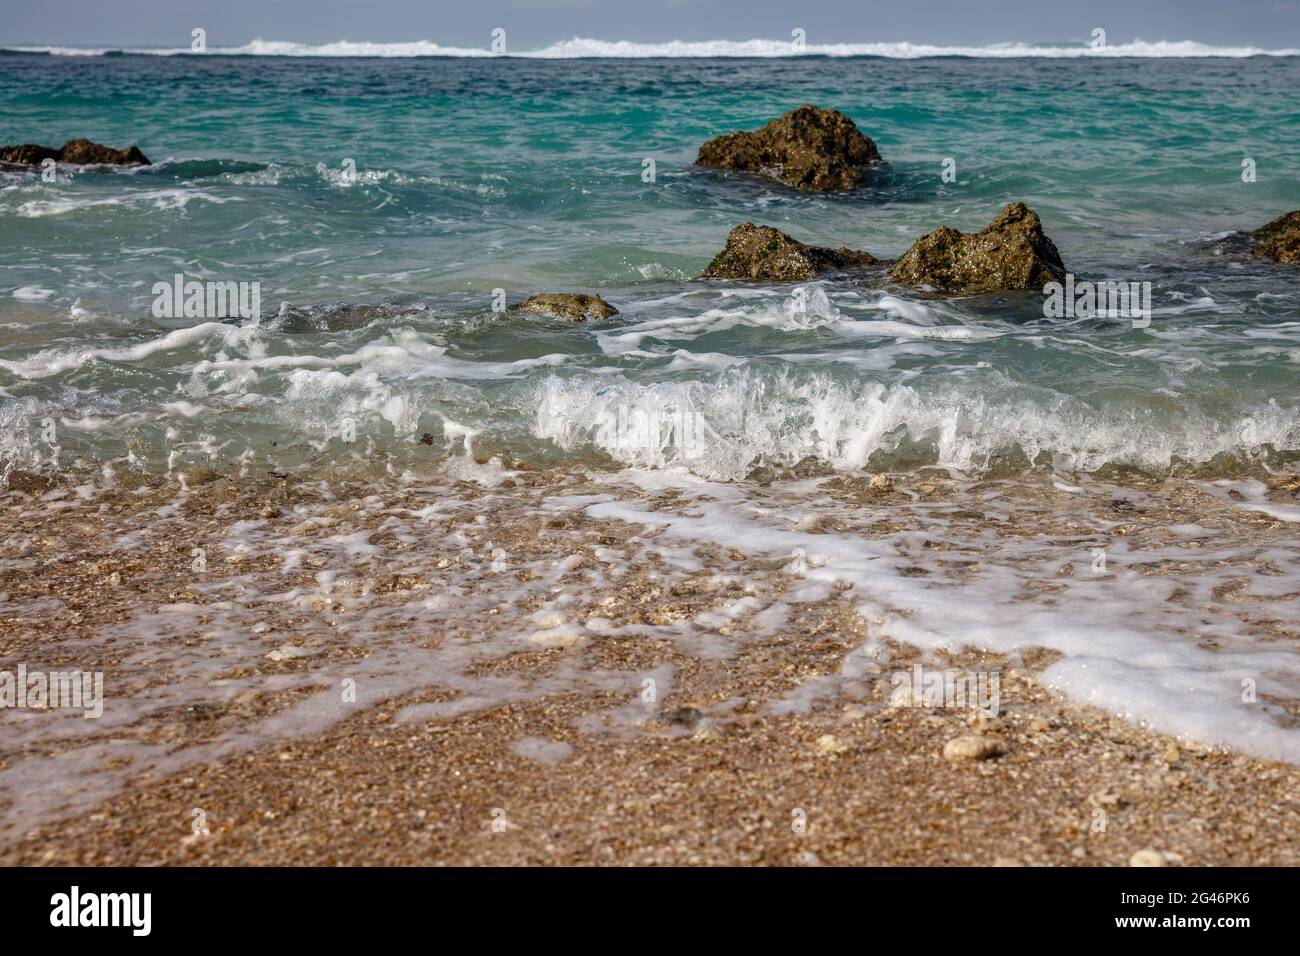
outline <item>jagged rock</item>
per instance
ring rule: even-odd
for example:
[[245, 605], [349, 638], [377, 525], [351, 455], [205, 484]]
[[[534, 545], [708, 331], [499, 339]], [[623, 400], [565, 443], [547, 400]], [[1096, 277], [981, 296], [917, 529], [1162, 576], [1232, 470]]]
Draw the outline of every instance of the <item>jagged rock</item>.
[[120, 150], [94, 143], [84, 139], [66, 141], [60, 150], [59, 160], [63, 162], [86, 165], [95, 164], [126, 165], [150, 165], [149, 161], [135, 144]]
[[1064, 280], [1065, 268], [1054, 244], [1043, 232], [1039, 217], [1022, 202], [1008, 203], [989, 226], [977, 233], [965, 234], [944, 225], [921, 237], [894, 265], [889, 274], [891, 281], [910, 286], [927, 285], [944, 292], [977, 293], [1011, 290], [1041, 290], [1048, 282]]
[[149, 161], [136, 145], [122, 149], [114, 149], [84, 139], [68, 140], [59, 150], [34, 144], [0, 147], [0, 162], [25, 165], [38, 165], [48, 158], [61, 162], [82, 165], [102, 164], [113, 165], [151, 165]]
[[22, 145], [0, 147], [0, 162], [22, 165], [40, 165], [46, 158], [58, 160], [58, 151], [53, 149], [35, 144], [20, 144]]
[[810, 280], [826, 272], [841, 271], [864, 266], [880, 265], [881, 261], [867, 253], [845, 248], [834, 249], [807, 245], [772, 227], [746, 223], [731, 229], [725, 247], [713, 260], [700, 278], [718, 278], [781, 282]]
[[696, 162], [702, 166], [763, 174], [803, 191], [835, 191], [855, 189], [863, 185], [866, 169], [883, 162], [874, 142], [858, 130], [850, 118], [835, 110], [828, 110], [805, 104], [754, 131], [729, 133], [708, 141], [700, 148]]
[[1269, 258], [1283, 263], [1300, 264], [1300, 209], [1278, 217], [1251, 234], [1258, 241], [1253, 250], [1254, 255]]
[[509, 307], [513, 311], [519, 311], [557, 316], [573, 322], [580, 322], [589, 319], [602, 320], [618, 314], [618, 310], [600, 297], [595, 295], [564, 293], [543, 293], [533, 295], [524, 301]]

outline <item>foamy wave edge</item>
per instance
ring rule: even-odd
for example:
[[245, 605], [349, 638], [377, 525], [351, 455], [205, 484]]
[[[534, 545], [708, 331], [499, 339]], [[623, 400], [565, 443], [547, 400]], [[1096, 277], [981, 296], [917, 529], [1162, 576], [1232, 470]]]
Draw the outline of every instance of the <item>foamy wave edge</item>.
[[[1300, 49], [1266, 49], [1255, 47], [1220, 47], [1189, 40], [1148, 42], [1139, 39], [1098, 48], [1080, 44], [1032, 44], [1012, 42], [981, 46], [948, 46], [908, 42], [809, 44], [797, 51], [789, 40], [754, 39], [743, 41], [720, 40], [643, 43], [575, 37], [537, 50], [508, 52], [508, 56], [541, 59], [596, 58], [707, 58], [730, 57], [776, 58], [799, 56], [910, 58], [934, 57], [1009, 58], [1244, 58], [1258, 56], [1286, 57], [1300, 55]], [[342, 40], [320, 45], [258, 39], [242, 46], [210, 48], [205, 55], [307, 57], [374, 57], [397, 58], [424, 57], [474, 58], [500, 56], [486, 47], [443, 46], [430, 40], [384, 43]], [[55, 46], [0, 47], [3, 52], [91, 57], [112, 54], [171, 56], [194, 54], [189, 48], [144, 48], [110, 49]]]

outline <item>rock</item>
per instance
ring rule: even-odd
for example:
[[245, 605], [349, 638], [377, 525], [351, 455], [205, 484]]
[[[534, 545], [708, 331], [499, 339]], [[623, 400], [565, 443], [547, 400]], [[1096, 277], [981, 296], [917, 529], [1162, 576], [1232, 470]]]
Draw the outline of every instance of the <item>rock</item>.
[[998, 756], [1003, 753], [1003, 746], [1001, 741], [990, 737], [974, 735], [956, 737], [950, 740], [944, 745], [943, 754], [944, 758], [951, 761], [972, 760], [984, 760]]
[[511, 311], [518, 311], [556, 316], [572, 322], [580, 322], [589, 319], [601, 320], [619, 314], [617, 309], [598, 296], [594, 295], [566, 293], [542, 293], [533, 295], [524, 301], [510, 307]]
[[868, 483], [868, 487], [872, 492], [881, 493], [889, 493], [895, 490], [894, 482], [890, 476], [886, 474], [878, 474], [873, 476]]
[[850, 747], [832, 734], [824, 734], [817, 738], [814, 745], [817, 753], [824, 756], [832, 756], [847, 751]]
[[700, 148], [696, 162], [702, 166], [762, 174], [800, 190], [818, 192], [856, 189], [864, 183], [866, 169], [882, 162], [874, 142], [859, 131], [851, 119], [838, 111], [821, 109], [807, 103], [754, 131], [729, 133], [708, 141]]
[[1274, 219], [1251, 234], [1258, 242], [1253, 251], [1254, 255], [1273, 259], [1279, 262], [1294, 264], [1300, 264], [1300, 209]]
[[1043, 232], [1039, 217], [1022, 202], [1006, 204], [989, 226], [977, 233], [964, 234], [945, 225], [923, 236], [895, 263], [889, 274], [891, 281], [907, 286], [927, 285], [944, 292], [973, 294], [1007, 290], [1041, 290], [1048, 282], [1064, 280], [1065, 268], [1054, 244]]
[[694, 730], [704, 721], [704, 714], [698, 708], [687, 706], [670, 711], [661, 711], [658, 715], [659, 719], [666, 724], [684, 727], [689, 730]]
[[34, 144], [0, 147], [0, 162], [25, 165], [39, 165], [48, 158], [61, 162], [82, 165], [104, 164], [109, 165], [151, 165], [149, 161], [135, 145], [122, 149], [114, 149], [84, 139], [68, 140], [58, 151]]
[[844, 248], [834, 249], [807, 245], [772, 227], [745, 223], [732, 229], [727, 238], [726, 246], [712, 261], [700, 278], [736, 279], [752, 281], [788, 282], [809, 280], [825, 273], [883, 264], [868, 253]]
[[1134, 853], [1128, 862], [1130, 867], [1167, 867], [1167, 862], [1163, 854], [1152, 848], [1145, 848]]
[[98, 164], [119, 165], [150, 165], [150, 162], [135, 145], [119, 150], [108, 147], [83, 139], [66, 141], [59, 152], [59, 161], [84, 165]]
[[58, 159], [58, 151], [50, 148], [34, 144], [20, 144], [22, 145], [0, 147], [0, 162], [23, 165], [39, 165], [46, 159]]
[[1029, 724], [1029, 731], [1036, 733], [1043, 733], [1051, 731], [1053, 726], [1049, 720], [1039, 717], [1032, 720]]

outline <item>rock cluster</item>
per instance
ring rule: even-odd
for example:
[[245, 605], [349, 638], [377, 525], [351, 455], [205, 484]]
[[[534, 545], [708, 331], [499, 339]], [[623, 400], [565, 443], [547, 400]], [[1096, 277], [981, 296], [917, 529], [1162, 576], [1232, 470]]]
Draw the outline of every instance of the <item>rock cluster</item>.
[[[921, 238], [890, 268], [888, 279], [900, 285], [928, 287], [944, 293], [967, 294], [1022, 290], [1041, 291], [1048, 282], [1064, 280], [1065, 267], [1053, 242], [1044, 234], [1039, 217], [1022, 202], [1007, 204], [990, 224], [978, 233], [965, 234], [945, 225]], [[830, 273], [890, 265], [862, 250], [809, 246], [772, 227], [746, 223], [732, 229], [723, 250], [716, 255], [701, 277], [771, 282], [805, 281]]]

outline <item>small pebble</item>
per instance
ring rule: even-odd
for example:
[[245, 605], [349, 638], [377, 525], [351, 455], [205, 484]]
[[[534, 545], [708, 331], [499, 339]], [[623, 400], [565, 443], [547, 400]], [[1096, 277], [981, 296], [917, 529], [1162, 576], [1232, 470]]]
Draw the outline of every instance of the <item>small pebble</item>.
[[1167, 862], [1163, 854], [1152, 848], [1145, 848], [1134, 853], [1130, 859], [1129, 864], [1132, 867], [1162, 867], [1167, 866]]
[[832, 734], [825, 734], [816, 739], [815, 748], [818, 754], [823, 755], [834, 755], [846, 751], [849, 747]]
[[961, 760], [984, 760], [1000, 755], [1003, 751], [1003, 745], [999, 740], [989, 737], [974, 735], [955, 737], [948, 741], [943, 748], [943, 757], [948, 760], [956, 761]]

